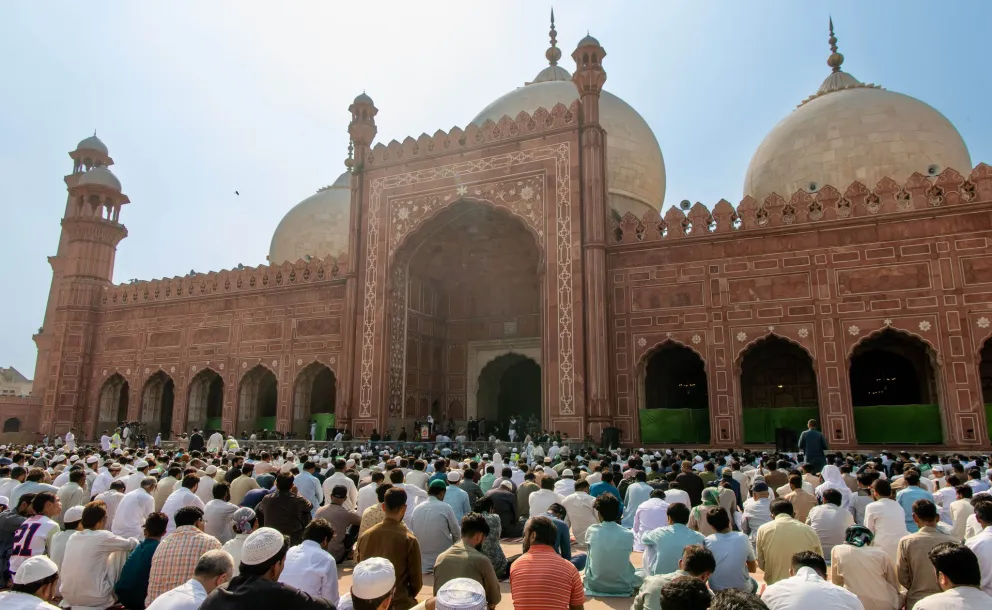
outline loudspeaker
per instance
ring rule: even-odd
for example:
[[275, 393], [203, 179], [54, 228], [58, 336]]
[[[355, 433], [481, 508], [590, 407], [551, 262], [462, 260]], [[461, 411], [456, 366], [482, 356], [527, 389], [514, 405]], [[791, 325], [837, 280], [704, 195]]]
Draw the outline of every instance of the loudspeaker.
[[793, 452], [798, 451], [798, 435], [795, 430], [784, 428], [775, 428], [775, 439], [776, 451], [781, 452]]

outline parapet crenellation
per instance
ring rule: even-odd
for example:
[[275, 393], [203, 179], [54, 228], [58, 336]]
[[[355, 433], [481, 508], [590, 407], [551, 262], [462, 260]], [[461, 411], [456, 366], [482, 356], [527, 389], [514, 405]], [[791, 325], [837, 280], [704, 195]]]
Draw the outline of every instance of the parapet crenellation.
[[116, 307], [156, 302], [167, 302], [188, 298], [238, 294], [271, 289], [324, 282], [342, 281], [348, 268], [346, 254], [342, 253], [336, 257], [302, 259], [252, 267], [244, 267], [204, 273], [192, 273], [185, 276], [120, 284], [108, 287], [100, 300], [104, 307]]
[[787, 200], [774, 193], [760, 203], [747, 195], [736, 208], [726, 200], [719, 201], [711, 210], [697, 201], [687, 213], [673, 205], [663, 216], [653, 209], [640, 218], [630, 213], [612, 222], [611, 243], [624, 245], [805, 224], [812, 224], [906, 213], [913, 211], [992, 201], [992, 166], [980, 162], [966, 177], [949, 167], [932, 179], [914, 172], [902, 186], [891, 178], [883, 178], [872, 190], [856, 180], [843, 193], [829, 184], [813, 192], [798, 190]]

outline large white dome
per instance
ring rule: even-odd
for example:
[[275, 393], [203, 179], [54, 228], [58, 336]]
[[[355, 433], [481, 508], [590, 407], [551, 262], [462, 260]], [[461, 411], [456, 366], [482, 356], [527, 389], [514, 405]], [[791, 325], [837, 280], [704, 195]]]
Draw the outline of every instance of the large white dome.
[[972, 168], [967, 147], [955, 127], [939, 112], [925, 103], [912, 97], [863, 83], [839, 69], [844, 57], [837, 52], [831, 29], [832, 54], [828, 62], [834, 69], [815, 94], [802, 103], [770, 131], [753, 156], [744, 183], [744, 193], [762, 202], [773, 192], [788, 200], [798, 190], [814, 191], [828, 184], [843, 192], [852, 182], [858, 181], [873, 189], [882, 178], [889, 177], [901, 184], [915, 171], [925, 176], [937, 174], [949, 167], [967, 175]]
[[[600, 121], [607, 133], [607, 183], [611, 207], [622, 215], [629, 211], [640, 217], [650, 209], [660, 210], [664, 200], [666, 184], [664, 162], [660, 147], [651, 129], [643, 118], [627, 102], [604, 90], [600, 102]], [[558, 103], [568, 106], [579, 97], [568, 71], [558, 66], [552, 66], [543, 70], [533, 82], [507, 93], [490, 104], [471, 121], [479, 126], [487, 120], [499, 121], [504, 115], [514, 118], [522, 111], [532, 113], [542, 107], [549, 110]]]
[[338, 256], [347, 252], [351, 202], [350, 173], [345, 172], [330, 186], [322, 189], [293, 207], [284, 217], [277, 227], [272, 239], [268, 259], [270, 263], [279, 264], [288, 261], [294, 262], [307, 256], [316, 257]]

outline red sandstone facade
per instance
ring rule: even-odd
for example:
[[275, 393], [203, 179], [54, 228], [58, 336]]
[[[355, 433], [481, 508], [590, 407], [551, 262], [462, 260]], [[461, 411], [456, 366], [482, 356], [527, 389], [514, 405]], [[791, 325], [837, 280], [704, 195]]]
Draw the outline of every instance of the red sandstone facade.
[[[115, 247], [127, 234], [118, 214], [128, 198], [99, 185], [78, 184], [88, 165], [80, 159], [66, 180], [69, 196], [43, 329], [35, 337], [39, 350], [34, 393], [40, 403], [39, 432], [94, 437], [119, 418], [166, 422], [173, 433], [204, 424], [203, 405], [191, 416], [195, 379], [221, 378], [219, 417], [225, 431], [249, 428], [248, 408], [257, 416], [258, 379], [275, 376], [276, 428], [297, 431], [310, 417], [300, 409], [299, 377], [316, 362], [334, 372], [336, 423], [361, 436], [430, 413], [459, 420], [478, 414], [469, 353], [479, 344], [532, 341], [541, 365], [540, 414], [543, 426], [578, 438], [617, 425], [626, 442], [638, 443], [646, 362], [659, 347], [675, 341], [700, 355], [706, 370], [712, 446], [742, 445], [741, 361], [751, 346], [772, 334], [801, 347], [812, 359], [822, 427], [835, 448], [857, 448], [849, 380], [850, 356], [860, 342], [886, 329], [920, 339], [931, 356], [946, 448], [976, 448], [989, 445], [980, 378], [981, 349], [992, 332], [992, 167], [945, 169], [938, 177], [822, 187], [818, 192], [716, 205], [611, 221], [606, 193], [606, 133], [598, 123], [604, 50], [591, 38], [576, 50], [578, 102], [481, 125], [374, 147], [376, 107], [364, 94], [352, 104], [349, 130], [354, 147], [349, 251], [340, 256], [112, 286]], [[156, 411], [164, 391], [171, 394], [171, 413]], [[95, 153], [95, 166], [113, 163]]]

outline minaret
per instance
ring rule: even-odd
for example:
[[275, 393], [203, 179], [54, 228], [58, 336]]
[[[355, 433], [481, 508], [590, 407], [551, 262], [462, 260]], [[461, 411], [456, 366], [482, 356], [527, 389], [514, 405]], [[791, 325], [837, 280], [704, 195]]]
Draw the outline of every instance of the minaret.
[[606, 254], [607, 189], [606, 180], [607, 149], [606, 134], [599, 122], [600, 95], [606, 80], [606, 73], [601, 64], [606, 52], [595, 38], [588, 35], [579, 42], [572, 56], [577, 65], [572, 79], [578, 90], [580, 102], [580, 145], [583, 275], [584, 296], [585, 378], [589, 432], [595, 439], [602, 428], [610, 426], [608, 343], [607, 339]]
[[[351, 421], [360, 415], [356, 405], [362, 397], [354, 397], [354, 389], [361, 373], [362, 347], [358, 338], [359, 292], [360, 253], [363, 242], [363, 173], [366, 160], [371, 150], [371, 145], [377, 133], [375, 118], [378, 111], [370, 97], [364, 92], [357, 96], [349, 107], [352, 117], [348, 129], [350, 137], [349, 152], [345, 165], [352, 174], [351, 185], [352, 190], [348, 247], [348, 265], [346, 274], [345, 309], [343, 325], [342, 366], [336, 409], [335, 427], [350, 429]], [[381, 430], [383, 421], [376, 424]]]
[[79, 429], [86, 416], [85, 410], [94, 318], [102, 296], [112, 279], [117, 245], [128, 233], [120, 221], [120, 210], [129, 200], [121, 191], [121, 183], [108, 168], [113, 162], [105, 145], [95, 135], [80, 142], [69, 155], [73, 160], [73, 172], [65, 177], [68, 193], [57, 254], [48, 259], [54, 272], [43, 324], [34, 338], [39, 349], [33, 392], [43, 398], [41, 432], [63, 434], [71, 425], [75, 425], [77, 438], [87, 438], [93, 431]]

